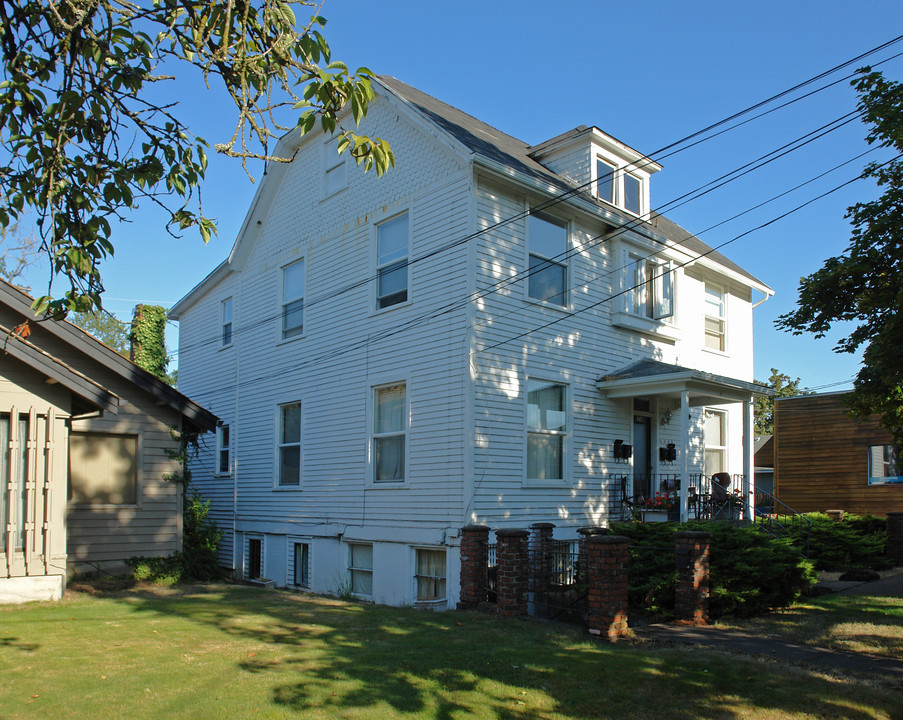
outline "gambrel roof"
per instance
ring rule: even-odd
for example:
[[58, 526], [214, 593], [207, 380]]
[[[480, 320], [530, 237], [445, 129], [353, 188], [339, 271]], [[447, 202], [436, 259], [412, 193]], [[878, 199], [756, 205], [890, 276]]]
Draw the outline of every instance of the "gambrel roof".
[[[633, 229], [656, 241], [685, 252], [691, 259], [702, 256], [704, 264], [717, 266], [725, 274], [768, 295], [773, 293], [766, 284], [680, 226], [657, 213], [651, 213], [648, 222], [638, 222], [636, 217], [600, 200], [584, 189], [539, 162], [536, 157], [546, 146], [598, 130], [583, 125], [533, 147], [391, 76], [377, 76], [373, 82], [373, 90], [378, 97], [391, 103], [413, 121], [430, 128], [434, 137], [452, 147], [464, 158], [496, 174], [550, 196], [565, 195], [565, 202], [578, 205], [611, 226]], [[229, 257], [185, 296], [174, 305], [168, 315], [177, 321], [182, 312], [210, 288], [233, 271], [240, 268], [253, 245], [254, 227], [253, 219], [270, 203], [285, 172], [287, 163], [271, 163], [258, 188]], [[288, 157], [315, 133], [303, 137], [296, 128], [282, 137], [273, 152], [275, 156]], [[661, 168], [655, 162], [616, 139], [606, 136], [643, 165], [655, 170]]]

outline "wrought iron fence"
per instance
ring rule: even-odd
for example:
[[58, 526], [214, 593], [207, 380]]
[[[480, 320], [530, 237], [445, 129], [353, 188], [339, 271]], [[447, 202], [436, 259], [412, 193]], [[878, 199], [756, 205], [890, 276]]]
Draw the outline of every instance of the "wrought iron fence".
[[536, 616], [581, 624], [586, 620], [587, 574], [585, 558], [581, 558], [578, 541], [552, 540], [540, 546], [531, 548], [529, 563], [528, 587], [530, 594], [530, 613]]

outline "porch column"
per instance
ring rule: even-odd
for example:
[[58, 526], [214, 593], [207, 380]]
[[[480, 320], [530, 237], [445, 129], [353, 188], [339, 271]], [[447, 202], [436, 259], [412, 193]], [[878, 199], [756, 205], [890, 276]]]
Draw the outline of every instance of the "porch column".
[[744, 480], [742, 485], [744, 513], [745, 519], [749, 520], [753, 518], [754, 497], [751, 492], [754, 488], [754, 455], [753, 451], [754, 443], [754, 397], [750, 397], [743, 403], [743, 468]]
[[680, 430], [682, 439], [680, 485], [679, 499], [680, 503], [680, 522], [687, 522], [688, 518], [689, 459], [690, 453], [690, 411], [689, 390], [682, 390], [680, 394]]

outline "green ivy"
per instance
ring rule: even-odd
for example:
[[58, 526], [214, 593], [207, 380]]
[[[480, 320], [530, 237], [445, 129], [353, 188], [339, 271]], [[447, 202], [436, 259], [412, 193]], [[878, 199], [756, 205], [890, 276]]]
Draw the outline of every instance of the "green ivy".
[[140, 304], [136, 306], [132, 323], [130, 337], [132, 344], [132, 359], [136, 364], [164, 381], [168, 381], [166, 370], [169, 360], [165, 345], [166, 310], [159, 306]]

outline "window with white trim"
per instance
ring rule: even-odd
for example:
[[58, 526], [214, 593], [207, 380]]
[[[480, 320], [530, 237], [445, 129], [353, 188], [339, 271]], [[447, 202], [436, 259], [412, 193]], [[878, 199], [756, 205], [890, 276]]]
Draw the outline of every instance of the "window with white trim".
[[644, 180], [640, 177], [618, 167], [613, 163], [601, 157], [596, 157], [596, 174], [595, 181], [597, 198], [617, 206], [637, 215], [642, 214], [644, 202]]
[[355, 543], [349, 543], [349, 563], [348, 567], [351, 592], [358, 596], [371, 597], [373, 592], [373, 544]]
[[726, 412], [714, 410], [706, 408], [705, 413], [704, 438], [704, 471], [707, 476], [726, 471], [727, 438], [726, 427]]
[[641, 208], [641, 200], [642, 184], [640, 179], [635, 176], [625, 172], [623, 176], [624, 192], [624, 208], [629, 211], [635, 214], [640, 214]]
[[891, 445], [874, 445], [868, 447], [869, 474], [868, 485], [877, 485], [903, 483], [903, 447]]
[[293, 585], [297, 587], [310, 588], [310, 547], [309, 543], [303, 542], [293, 542], [293, 566], [292, 571]]
[[705, 283], [705, 348], [721, 351], [726, 350], [725, 317], [725, 295], [720, 287], [707, 283]]
[[628, 275], [628, 310], [633, 314], [655, 320], [665, 320], [674, 316], [673, 278], [669, 264], [654, 257], [645, 257], [629, 254], [627, 263]]
[[405, 478], [407, 415], [406, 386], [404, 382], [390, 385], [374, 388], [373, 403], [374, 410], [372, 455], [373, 459], [373, 482], [378, 483], [402, 482]]
[[282, 338], [287, 339], [302, 334], [304, 327], [303, 321], [304, 309], [305, 277], [305, 260], [301, 259], [282, 268]]
[[295, 487], [300, 486], [302, 466], [302, 450], [301, 446], [302, 434], [302, 426], [301, 403], [292, 403], [279, 406], [278, 466], [278, 486], [283, 487]]
[[528, 378], [527, 386], [527, 481], [563, 481], [565, 476], [565, 457], [567, 433], [567, 387], [561, 384]]
[[324, 198], [331, 196], [347, 187], [347, 175], [346, 154], [338, 154], [338, 144], [341, 136], [337, 136], [324, 144]]
[[231, 297], [222, 301], [221, 308], [221, 327], [222, 331], [221, 338], [221, 346], [226, 347], [232, 344], [233, 338], [233, 300]]
[[529, 269], [529, 278], [528, 293], [529, 297], [563, 306], [567, 304], [567, 264], [566, 255], [568, 248], [568, 230], [567, 223], [540, 212], [531, 212], [528, 219]]
[[406, 302], [408, 295], [409, 214], [405, 213], [377, 225], [377, 258], [376, 267], [377, 273], [376, 307], [380, 309]]
[[596, 182], [597, 194], [599, 198], [612, 204], [616, 204], [616, 188], [615, 179], [616, 167], [600, 158], [597, 158], [596, 167]]
[[446, 551], [437, 549], [416, 549], [416, 568], [414, 577], [416, 585], [416, 601], [421, 602], [431, 602], [444, 601], [446, 597]]
[[231, 433], [229, 424], [224, 424], [217, 427], [217, 468], [216, 472], [220, 475], [225, 475], [231, 473]]

